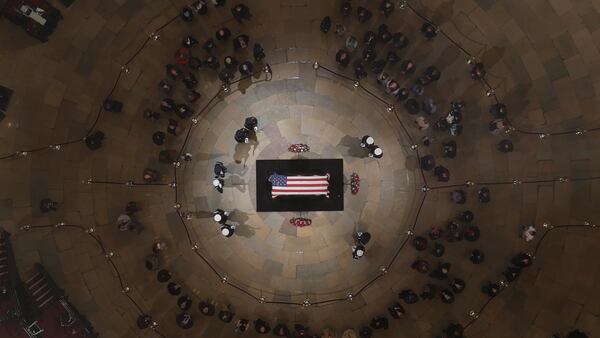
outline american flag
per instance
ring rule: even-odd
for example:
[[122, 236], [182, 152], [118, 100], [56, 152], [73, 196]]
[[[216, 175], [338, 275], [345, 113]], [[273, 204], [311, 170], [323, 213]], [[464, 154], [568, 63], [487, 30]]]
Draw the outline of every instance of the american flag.
[[322, 176], [315, 175], [311, 176], [288, 176], [276, 174], [272, 174], [268, 180], [272, 185], [272, 198], [283, 195], [324, 195], [328, 197], [329, 193], [328, 189], [329, 181], [329, 174]]

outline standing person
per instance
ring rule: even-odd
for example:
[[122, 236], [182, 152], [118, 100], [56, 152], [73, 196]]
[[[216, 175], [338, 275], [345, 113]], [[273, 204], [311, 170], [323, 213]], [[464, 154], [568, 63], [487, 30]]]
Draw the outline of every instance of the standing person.
[[382, 149], [378, 146], [377, 145], [373, 145], [369, 147], [368, 148], [369, 151], [368, 156], [371, 157], [378, 158], [382, 158], [383, 154], [383, 153]]
[[102, 146], [102, 142], [105, 138], [105, 134], [101, 131], [98, 130], [93, 133], [89, 136], [85, 138], [85, 143], [88, 148], [92, 151], [98, 150]]
[[438, 181], [441, 182], [448, 182], [450, 179], [450, 174], [449, 170], [445, 167], [441, 166], [436, 166], [434, 170], [434, 175], [437, 176]]
[[458, 294], [465, 290], [465, 286], [466, 288], [466, 283], [464, 280], [457, 278], [456, 278], [451, 281], [450, 286], [454, 292]]
[[213, 186], [219, 193], [223, 193], [224, 189], [224, 181], [223, 179], [216, 176], [214, 180], [212, 182]]
[[153, 143], [156, 145], [163, 145], [166, 137], [166, 135], [164, 132], [158, 131], [154, 133], [152, 137]]
[[371, 238], [371, 234], [368, 232], [357, 232], [356, 235], [356, 241], [361, 245], [367, 245]]
[[405, 311], [401, 304], [397, 302], [387, 310], [394, 319], [398, 319], [403, 316], [404, 316], [405, 312]]
[[365, 252], [365, 247], [359, 244], [360, 245], [353, 245], [352, 248], [352, 255], [355, 260], [359, 259], [364, 256]]
[[336, 63], [343, 67], [345, 67], [349, 64], [350, 60], [350, 55], [346, 50], [342, 49], [340, 49], [336, 54]]
[[426, 22], [422, 25], [421, 29], [421, 33], [425, 36], [427, 40], [430, 40], [434, 38], [437, 34], [436, 27], [431, 24], [432, 23]]
[[193, 321], [191, 315], [185, 312], [181, 312], [183, 313], [178, 314], [176, 318], [177, 325], [182, 328], [185, 329], [190, 329], [193, 325]]
[[184, 295], [184, 296], [179, 297], [177, 301], [178, 306], [181, 310], [186, 311], [190, 309], [192, 305], [193, 301], [192, 300], [189, 296]]
[[331, 18], [328, 16], [324, 16], [320, 24], [320, 31], [323, 33], [328, 33], [331, 27], [332, 23]]
[[466, 201], [466, 194], [464, 190], [458, 189], [460, 190], [454, 190], [450, 193], [451, 199], [454, 203], [459, 204], [464, 204]]
[[417, 272], [425, 274], [429, 272], [429, 263], [421, 259], [417, 259], [412, 263], [411, 268], [417, 271]]
[[476, 249], [472, 251], [469, 258], [472, 263], [474, 264], [478, 264], [482, 263], [485, 257], [485, 255], [479, 250]]
[[247, 319], [240, 319], [236, 322], [235, 327], [235, 332], [246, 332], [247, 329], [249, 324], [249, 320]]
[[363, 7], [358, 7], [357, 10], [357, 14], [358, 20], [360, 23], [364, 23], [369, 20], [372, 16], [372, 12], [367, 9]]
[[181, 285], [175, 282], [169, 282], [167, 286], [167, 289], [170, 295], [175, 296], [181, 294], [182, 290]]
[[432, 278], [440, 280], [444, 280], [448, 278], [448, 276], [449, 270], [451, 265], [448, 263], [439, 263], [437, 268], [429, 275]]
[[500, 152], [507, 153], [511, 152], [514, 150], [514, 146], [512, 141], [507, 139], [503, 139], [498, 143], [497, 148]]
[[242, 143], [246, 144], [249, 143], [249, 130], [245, 128], [241, 128], [236, 131], [234, 135], [234, 138], [236, 142], [241, 144]]
[[216, 310], [214, 305], [211, 302], [207, 301], [204, 301], [200, 302], [198, 307], [200, 312], [204, 315], [207, 316], [212, 316], [214, 315]]
[[238, 69], [241, 75], [243, 76], [247, 76], [252, 74], [253, 72], [253, 66], [252, 62], [248, 61], [246, 61], [240, 64]]
[[155, 170], [149, 168], [145, 168], [143, 172], [143, 179], [144, 183], [149, 184], [153, 183], [159, 180], [160, 176], [160, 174]]
[[500, 291], [500, 287], [498, 284], [490, 282], [487, 282], [482, 288], [481, 290], [482, 292], [490, 297], [495, 297]]
[[490, 190], [486, 187], [481, 187], [478, 192], [478, 196], [480, 203], [484, 203], [485, 204], [490, 202], [491, 198]]
[[444, 304], [449, 304], [453, 303], [455, 299], [454, 295], [451, 291], [447, 289], [443, 289], [440, 293], [440, 298]]
[[446, 338], [463, 338], [463, 334], [464, 330], [463, 326], [459, 324], [451, 324], [443, 331], [446, 335]]
[[177, 135], [177, 131], [178, 123], [176, 120], [169, 118], [168, 121], [167, 132], [175, 136]]
[[475, 64], [474, 64], [471, 70], [471, 75], [472, 79], [477, 80], [481, 80], [485, 77], [486, 73], [486, 71], [483, 63], [479, 62]]
[[252, 16], [250, 12], [250, 8], [247, 6], [243, 4], [239, 4], [234, 7], [231, 10], [232, 15], [237, 22], [241, 24], [242, 24], [244, 19], [249, 21], [250, 20]]
[[418, 236], [414, 238], [412, 242], [413, 246], [415, 247], [417, 251], [423, 251], [427, 249], [427, 247], [428, 243], [426, 238], [421, 236]]
[[426, 155], [420, 158], [420, 166], [422, 170], [427, 171], [433, 170], [435, 167], [435, 158], [431, 155]]
[[195, 1], [192, 5], [192, 9], [199, 15], [203, 15], [207, 14], [208, 10], [208, 7], [205, 1], [203, 0], [197, 0], [199, 1]]
[[445, 142], [443, 144], [443, 149], [444, 157], [452, 159], [456, 157], [457, 151], [457, 145], [455, 141], [453, 140], [449, 140], [451, 141]]
[[256, 117], [252, 116], [245, 118], [244, 124], [244, 128], [251, 131], [256, 132], [258, 131], [258, 126], [257, 128], [258, 123], [258, 119]]
[[445, 252], [445, 247], [440, 243], [435, 242], [434, 247], [431, 252], [432, 255], [439, 258], [443, 256]]
[[535, 239], [536, 234], [536, 230], [534, 226], [532, 225], [523, 225], [522, 227], [522, 231], [521, 238], [522, 238], [526, 241], [524, 242], [529, 242]]
[[530, 254], [521, 252], [514, 256], [512, 260], [511, 261], [514, 265], [520, 268], [523, 268], [531, 266], [532, 262], [532, 257]]
[[223, 163], [224, 162], [217, 161], [214, 166], [214, 173], [216, 176], [217, 177], [224, 178], [227, 171], [227, 169]]
[[343, 1], [341, 7], [340, 6], [340, 11], [342, 16], [346, 17], [350, 16], [352, 12], [352, 8], [351, 3], [350, 1]]
[[233, 236], [236, 226], [234, 225], [227, 224], [223, 224], [220, 229], [221, 234], [227, 238]]
[[227, 221], [230, 213], [218, 208], [213, 213], [213, 220], [218, 223], [222, 225], [226, 224]]
[[265, 57], [265, 53], [263, 47], [258, 43], [254, 43], [253, 50], [253, 56], [256, 62], [258, 62], [262, 61]]
[[231, 305], [227, 305], [225, 309], [220, 311], [219, 310], [218, 317], [221, 321], [226, 323], [230, 323], [235, 315], [235, 314], [232, 309]]
[[239, 51], [238, 50], [247, 48], [249, 41], [249, 36], [245, 34], [241, 34], [236, 37], [233, 42], [235, 52], [236, 51]]
[[369, 147], [374, 145], [374, 138], [368, 135], [366, 135], [362, 137], [360, 145], [362, 148]]
[[270, 325], [265, 321], [261, 319], [258, 319], [254, 322], [255, 326], [255, 330], [260, 334], [265, 334], [269, 333], [270, 329]]
[[373, 318], [370, 324], [371, 328], [376, 329], [374, 330], [382, 329], [387, 330], [389, 326], [389, 323], [387, 318], [383, 316], [380, 316]]
[[191, 22], [193, 19], [194, 14], [192, 10], [192, 9], [187, 6], [184, 6], [182, 10], [180, 16], [183, 21], [187, 22]]
[[399, 298], [401, 298], [407, 304], [413, 304], [417, 302], [418, 302], [419, 298], [417, 294], [411, 289], [403, 289], [399, 294]]

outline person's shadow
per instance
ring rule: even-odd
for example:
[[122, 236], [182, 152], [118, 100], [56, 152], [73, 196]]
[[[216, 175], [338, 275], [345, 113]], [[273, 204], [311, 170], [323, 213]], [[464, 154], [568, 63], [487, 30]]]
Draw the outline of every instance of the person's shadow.
[[240, 176], [236, 174], [231, 174], [233, 175], [229, 175], [226, 177], [224, 186], [227, 187], [234, 187], [243, 193], [246, 191], [246, 185], [247, 185], [244, 179]]
[[257, 231], [253, 230], [256, 228], [246, 224], [249, 218], [246, 213], [238, 209], [231, 210], [230, 218], [232, 221], [237, 223], [235, 233], [240, 236], [247, 238], [253, 237]]
[[364, 148], [360, 147], [361, 139], [359, 138], [353, 137], [349, 135], [345, 135], [340, 141], [341, 142], [337, 145], [347, 148], [347, 155], [351, 157], [362, 158], [366, 156], [368, 152]]
[[233, 158], [235, 163], [239, 164], [243, 164], [245, 167], [250, 154], [251, 144], [247, 143], [237, 143], [235, 147], [235, 150]]
[[251, 87], [253, 82], [252, 81], [252, 77], [250, 76], [248, 77], [242, 78], [238, 83], [237, 85], [238, 89], [242, 94], [246, 94], [247, 89]]

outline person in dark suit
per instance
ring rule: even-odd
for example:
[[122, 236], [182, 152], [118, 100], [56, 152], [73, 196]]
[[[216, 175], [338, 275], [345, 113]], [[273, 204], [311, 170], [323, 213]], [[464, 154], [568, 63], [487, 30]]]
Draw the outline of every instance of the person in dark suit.
[[357, 16], [358, 20], [360, 23], [364, 23], [368, 21], [372, 16], [372, 12], [367, 9], [361, 6], [357, 8]]
[[104, 101], [103, 107], [105, 111], [112, 112], [121, 112], [123, 108], [123, 103], [120, 101], [115, 100], [108, 98]]
[[450, 174], [449, 170], [446, 167], [439, 165], [434, 168], [434, 175], [437, 176], [438, 181], [441, 182], [448, 182], [450, 178]]
[[207, 14], [208, 10], [208, 7], [205, 1], [203, 0], [197, 0], [199, 1], [195, 1], [192, 5], [192, 9], [199, 15], [203, 15]]
[[227, 172], [227, 169], [222, 162], [218, 161], [217, 161], [214, 166], [214, 172], [216, 176], [221, 178], [225, 177], [225, 173]]
[[265, 53], [263, 48], [259, 43], [255, 43], [253, 47], [253, 56], [255, 60], [255, 61], [259, 62], [263, 59], [265, 58]]
[[190, 7], [186, 6], [182, 9], [180, 16], [183, 21], [187, 22], [191, 22], [193, 19], [194, 13]]
[[320, 31], [323, 33], [328, 33], [331, 27], [332, 23], [331, 19], [329, 16], [325, 16], [322, 20], [320, 24]]
[[514, 146], [512, 141], [507, 139], [503, 139], [498, 143], [497, 148], [500, 152], [507, 153], [511, 152], [514, 150]]
[[227, 222], [229, 215], [230, 214], [222, 209], [218, 208], [213, 212], [213, 220], [218, 223], [223, 225]]
[[485, 255], [479, 250], [476, 249], [472, 251], [469, 258], [472, 263], [475, 264], [479, 264], [483, 262], [485, 257]]
[[420, 166], [422, 170], [426, 171], [430, 171], [434, 169], [435, 167], [435, 158], [432, 156], [434, 155], [426, 155], [420, 158]]
[[373, 318], [370, 323], [371, 328], [376, 329], [374, 330], [382, 329], [387, 330], [389, 326], [388, 320], [386, 317], [382, 316], [378, 316], [374, 318]]
[[426, 22], [422, 25], [421, 29], [421, 33], [425, 36], [427, 40], [430, 40], [434, 38], [437, 34], [436, 27], [431, 24], [432, 23]]
[[237, 51], [241, 49], [244, 49], [248, 47], [249, 40], [249, 36], [245, 34], [240, 34], [242, 35], [238, 35], [233, 41], [234, 49]]
[[449, 140], [451, 141], [445, 142], [442, 144], [443, 148], [444, 157], [450, 158], [452, 159], [456, 157], [457, 149], [457, 145], [455, 141], [453, 140]]
[[184, 311], [186, 311], [190, 309], [192, 305], [193, 301], [192, 300], [189, 296], [184, 296], [186, 295], [179, 297], [177, 301], [178, 307]]
[[225, 41], [229, 39], [231, 35], [231, 31], [226, 27], [223, 27], [216, 31], [215, 36], [217, 40], [221, 41]]
[[350, 55], [346, 50], [342, 49], [340, 49], [336, 54], [336, 63], [343, 67], [345, 67], [349, 64], [350, 60]]
[[216, 177], [215, 178], [212, 182], [213, 186], [219, 193], [223, 193], [224, 191], [224, 181], [222, 178]]
[[236, 226], [234, 225], [227, 224], [223, 224], [220, 229], [221, 234], [224, 236], [228, 238], [232, 236], [234, 234]]
[[104, 140], [105, 136], [103, 132], [98, 130], [93, 133], [85, 138], [85, 143], [88, 148], [89, 149], [93, 151], [99, 149], [102, 145], [102, 141]]
[[182, 328], [185, 329], [189, 329], [193, 326], [193, 322], [192, 317], [191, 315], [185, 312], [181, 312], [183, 313], [178, 314], [176, 318], [177, 325]]
[[250, 12], [250, 8], [244, 4], [239, 4], [234, 7], [231, 10], [232, 15], [237, 22], [241, 24], [242, 22], [243, 24], [243, 20], [250, 20], [252, 16]]
[[166, 137], [166, 135], [165, 133], [161, 131], [158, 131], [154, 133], [152, 137], [153, 143], [156, 145], [163, 145]]
[[200, 312], [201, 313], [206, 316], [212, 316], [214, 315], [216, 310], [214, 305], [208, 301], [203, 301], [201, 302], [200, 302], [198, 307]]
[[258, 319], [254, 322], [255, 326], [255, 330], [260, 334], [266, 334], [270, 332], [270, 325], [265, 321], [261, 319]]

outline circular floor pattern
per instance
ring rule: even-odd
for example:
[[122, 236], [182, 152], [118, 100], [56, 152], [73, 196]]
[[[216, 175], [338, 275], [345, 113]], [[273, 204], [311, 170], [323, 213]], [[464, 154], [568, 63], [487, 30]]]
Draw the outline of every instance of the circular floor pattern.
[[[384, 106], [345, 81], [315, 73], [311, 64], [287, 63], [273, 66], [275, 79], [251, 86], [243, 95], [235, 90], [201, 118], [203, 129], [194, 131], [186, 148], [194, 155], [194, 161], [183, 170], [184, 204], [193, 211], [221, 209], [232, 211], [231, 219], [237, 226], [235, 237], [225, 238], [219, 234], [217, 226], [205, 211], [189, 223], [199, 241], [201, 252], [217, 265], [219, 270], [231, 280], [269, 298], [290, 299], [310, 295], [320, 297], [342, 296], [366, 283], [389, 261], [393, 253], [382, 248], [399, 245], [407, 229], [415, 191], [414, 172], [406, 168], [406, 150], [399, 141], [403, 138], [392, 126]], [[301, 155], [306, 158], [339, 158], [344, 160], [344, 176], [346, 182], [353, 171], [361, 176], [361, 187], [358, 195], [352, 195], [346, 185], [344, 211], [302, 213], [302, 217], [312, 218], [313, 223], [310, 227], [296, 228], [289, 224], [289, 219], [300, 214], [291, 212], [256, 212], [255, 159], [288, 159], [297, 157], [286, 149], [292, 143], [310, 144], [311, 151]], [[237, 145], [231, 136], [243, 123], [244, 116], [258, 117], [260, 129], [256, 140], [247, 145]], [[373, 235], [366, 258], [357, 261], [351, 259], [352, 234], [357, 230], [368, 231]], [[225, 192], [219, 195], [212, 187], [209, 173], [215, 161], [222, 161], [230, 170], [225, 182]], [[359, 144], [363, 134], [372, 134], [384, 151], [384, 157], [378, 160], [369, 158]], [[288, 74], [286, 79], [277, 74]]]

